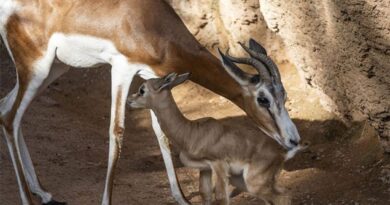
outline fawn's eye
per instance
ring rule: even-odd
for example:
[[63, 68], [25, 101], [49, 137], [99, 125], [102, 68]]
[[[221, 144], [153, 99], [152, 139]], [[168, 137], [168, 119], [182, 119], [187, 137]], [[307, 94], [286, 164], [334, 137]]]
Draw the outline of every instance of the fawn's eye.
[[263, 97], [258, 97], [257, 100], [258, 104], [260, 105], [268, 108], [270, 106], [270, 102], [267, 98]]
[[143, 96], [145, 92], [144, 87], [145, 86], [141, 86], [139, 90], [139, 94], [142, 96]]

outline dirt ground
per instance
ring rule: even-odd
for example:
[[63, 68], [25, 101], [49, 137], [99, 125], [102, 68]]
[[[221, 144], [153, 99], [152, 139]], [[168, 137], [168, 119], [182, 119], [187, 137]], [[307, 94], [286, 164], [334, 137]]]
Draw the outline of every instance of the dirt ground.
[[[103, 68], [93, 69], [73, 69], [58, 80], [34, 101], [24, 118], [23, 130], [36, 169], [42, 183], [54, 196], [56, 200], [67, 201], [69, 205], [91, 204], [99, 204], [102, 196], [107, 163], [109, 114], [110, 106], [110, 80], [109, 69]], [[281, 71], [284, 83], [289, 95], [287, 107], [298, 128], [303, 139], [311, 144], [308, 149], [300, 153], [293, 159], [288, 161], [280, 177], [280, 185], [285, 186], [293, 198], [293, 204], [390, 204], [390, 169], [389, 156], [383, 156], [375, 132], [364, 122], [353, 123], [349, 128], [321, 107], [320, 100], [315, 91], [308, 88], [303, 84], [293, 67], [287, 64], [282, 64]], [[171, 195], [161, 155], [151, 127], [149, 112], [128, 110], [126, 114], [126, 130], [123, 149], [116, 173], [113, 197], [113, 204], [175, 204]], [[229, 117], [232, 123], [244, 123], [247, 119], [239, 109], [223, 98], [215, 95], [191, 83], [174, 89], [175, 96], [182, 111], [191, 119], [207, 116], [218, 118]], [[16, 179], [5, 142], [3, 139], [0, 144], [0, 205], [20, 204]], [[197, 171], [183, 167], [175, 156], [178, 176], [187, 198], [196, 205], [201, 201], [198, 192]], [[3, 52], [0, 57], [0, 96], [4, 97], [14, 85], [14, 68]], [[245, 205], [262, 204], [260, 200], [246, 194], [242, 194], [232, 199], [232, 203]]]

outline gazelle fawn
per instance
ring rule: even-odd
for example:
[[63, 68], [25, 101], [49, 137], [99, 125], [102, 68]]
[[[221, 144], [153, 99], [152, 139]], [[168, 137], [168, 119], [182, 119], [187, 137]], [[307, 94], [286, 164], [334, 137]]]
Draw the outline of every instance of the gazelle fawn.
[[171, 93], [171, 89], [187, 80], [189, 76], [189, 73], [178, 75], [174, 72], [162, 78], [149, 79], [141, 85], [137, 93], [128, 97], [128, 105], [133, 108], [141, 108], [152, 109], [155, 114], [162, 129], [172, 143], [180, 152], [180, 159], [186, 166], [200, 169], [200, 191], [202, 196], [203, 204], [211, 204], [212, 200], [212, 172], [215, 172], [215, 198], [219, 204], [229, 204], [229, 198], [228, 187], [229, 181], [235, 186], [252, 194], [262, 199], [269, 204], [290, 204], [290, 198], [277, 189], [276, 184], [276, 178], [286, 158], [287, 150], [285, 149], [274, 140], [259, 130], [248, 129], [244, 126], [239, 127], [235, 126], [230, 126], [212, 118], [203, 118], [191, 121], [185, 118], [178, 108]]

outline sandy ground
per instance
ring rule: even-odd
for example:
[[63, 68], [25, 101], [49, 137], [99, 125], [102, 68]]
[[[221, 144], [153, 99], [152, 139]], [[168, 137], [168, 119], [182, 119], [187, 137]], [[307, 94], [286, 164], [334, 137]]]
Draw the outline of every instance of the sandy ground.
[[[99, 204], [102, 196], [107, 163], [109, 114], [110, 106], [110, 80], [109, 69], [99, 68], [95, 69], [73, 69], [58, 80], [34, 101], [24, 118], [23, 131], [38, 174], [42, 183], [54, 196], [56, 200], [67, 201], [69, 205], [79, 204]], [[288, 162], [280, 177], [281, 185], [285, 186], [293, 198], [293, 204], [390, 204], [390, 170], [389, 157], [381, 154], [377, 138], [373, 130], [365, 122], [353, 123], [349, 129], [321, 107], [315, 91], [309, 89], [302, 83], [294, 68], [288, 65], [281, 65], [283, 80], [289, 94], [288, 109], [304, 140], [311, 143], [310, 147]], [[126, 130], [123, 149], [116, 173], [113, 199], [114, 204], [175, 204], [170, 191], [163, 163], [156, 140], [151, 129], [149, 111], [126, 111]], [[186, 116], [192, 119], [207, 116], [219, 118], [230, 116], [231, 123], [244, 123], [247, 119], [239, 109], [226, 100], [190, 83], [174, 89], [175, 97]], [[5, 142], [3, 139], [0, 144], [0, 205], [20, 204], [16, 180]], [[183, 167], [175, 156], [178, 175], [186, 196], [195, 204], [200, 202], [197, 179], [197, 171]], [[14, 85], [15, 76], [13, 67], [3, 52], [0, 58], [0, 96], [4, 97]], [[232, 199], [233, 204], [263, 204], [259, 200], [244, 193]]]

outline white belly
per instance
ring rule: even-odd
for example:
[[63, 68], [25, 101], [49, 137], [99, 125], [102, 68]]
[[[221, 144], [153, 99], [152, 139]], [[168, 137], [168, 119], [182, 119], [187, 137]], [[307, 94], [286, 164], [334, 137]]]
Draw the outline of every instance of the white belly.
[[119, 52], [111, 41], [87, 35], [54, 33], [50, 39], [49, 46], [56, 48], [56, 57], [62, 62], [73, 67], [83, 68], [86, 67], [93, 67], [102, 64], [109, 64], [115, 67], [122, 68], [123, 70], [130, 69], [134, 69], [143, 79], [155, 78], [156, 76], [153, 70], [147, 65], [134, 62], [129, 62], [126, 56]]
[[57, 58], [64, 63], [73, 67], [92, 67], [101, 64], [111, 64], [117, 61], [126, 61], [126, 58], [122, 54], [118, 52], [113, 43], [107, 40], [85, 35], [78, 35], [74, 34], [70, 35], [66, 35], [59, 33], [55, 33], [51, 38], [50, 42], [57, 48], [56, 53]]

